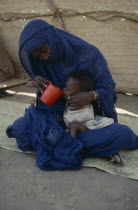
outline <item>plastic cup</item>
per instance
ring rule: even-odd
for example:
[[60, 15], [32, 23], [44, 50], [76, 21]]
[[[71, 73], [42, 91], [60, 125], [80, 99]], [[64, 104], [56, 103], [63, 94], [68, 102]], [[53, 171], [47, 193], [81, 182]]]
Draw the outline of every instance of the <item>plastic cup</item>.
[[48, 84], [46, 88], [43, 88], [44, 91], [41, 96], [40, 99], [42, 102], [49, 106], [52, 106], [58, 99], [63, 93], [63, 91], [55, 85], [53, 83], [49, 82], [48, 83]]

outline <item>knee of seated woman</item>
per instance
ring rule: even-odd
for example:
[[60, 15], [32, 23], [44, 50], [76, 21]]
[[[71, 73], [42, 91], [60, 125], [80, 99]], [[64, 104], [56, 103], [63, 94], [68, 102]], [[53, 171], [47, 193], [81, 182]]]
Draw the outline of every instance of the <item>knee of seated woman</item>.
[[127, 139], [129, 139], [131, 142], [132, 136], [133, 138], [134, 133], [132, 129], [126, 125], [120, 124], [120, 131], [119, 129], [120, 135], [121, 135]]

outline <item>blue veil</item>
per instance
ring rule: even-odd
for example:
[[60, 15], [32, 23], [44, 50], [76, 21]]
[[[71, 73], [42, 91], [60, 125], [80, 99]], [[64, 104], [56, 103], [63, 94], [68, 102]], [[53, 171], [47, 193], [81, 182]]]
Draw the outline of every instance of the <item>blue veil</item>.
[[[117, 121], [117, 117], [114, 105], [117, 99], [115, 91], [115, 83], [110, 73], [107, 62], [102, 54], [99, 49], [83, 40], [69, 33], [62, 30], [56, 28], [45, 21], [40, 19], [36, 19], [31, 21], [26, 25], [21, 34], [19, 42], [19, 56], [21, 63], [28, 74], [33, 78], [38, 75], [42, 76], [49, 80], [61, 88], [65, 88], [65, 82], [70, 72], [74, 70], [79, 70], [77, 71], [85, 70], [92, 73], [94, 79], [96, 90], [99, 94], [100, 98], [99, 100], [100, 106], [106, 116], [114, 119], [114, 121]], [[50, 56], [47, 60], [31, 55], [31, 52], [48, 43], [50, 46]]]

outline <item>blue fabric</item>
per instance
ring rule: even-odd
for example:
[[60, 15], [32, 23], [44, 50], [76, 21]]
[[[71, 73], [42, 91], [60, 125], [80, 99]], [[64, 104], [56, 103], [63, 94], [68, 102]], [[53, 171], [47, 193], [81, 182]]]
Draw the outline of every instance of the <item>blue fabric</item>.
[[16, 138], [17, 144], [19, 148], [24, 152], [29, 151], [36, 151], [36, 162], [39, 167], [43, 170], [52, 170], [79, 169], [81, 168], [83, 159], [89, 157], [105, 157], [114, 154], [119, 151], [125, 149], [138, 149], [138, 136], [127, 126], [116, 123], [104, 128], [98, 129], [88, 130], [84, 132], [80, 132], [76, 138], [71, 137], [65, 130], [63, 125], [57, 116], [57, 113], [52, 110], [43, 110], [39, 107], [36, 107], [32, 104], [25, 112], [25, 116], [18, 119], [12, 125], [7, 128], [7, 135], [11, 138]]
[[[63, 116], [65, 104], [65, 101], [62, 96], [53, 106], [49, 107], [47, 106], [39, 100], [39, 92], [37, 92], [37, 106], [32, 105], [25, 111], [25, 115], [15, 121], [12, 125], [7, 128], [7, 135], [11, 138], [16, 138], [18, 146], [22, 151], [36, 151], [36, 162], [39, 167], [44, 170], [54, 170], [77, 169], [81, 168], [83, 159], [87, 157], [104, 157], [115, 153], [123, 149], [134, 149], [138, 148], [138, 138], [131, 129], [126, 126], [115, 123], [105, 128], [85, 131], [78, 134], [76, 138], [71, 137], [65, 130], [65, 124], [59, 120], [58, 116]], [[103, 55], [96, 47], [69, 33], [53, 27], [53, 26], [42, 20], [36, 19], [28, 23], [21, 34], [19, 42], [19, 55], [21, 63], [29, 75], [33, 78], [37, 75], [39, 75], [49, 80], [62, 89], [65, 85], [66, 80], [70, 72], [74, 70], [85, 70], [92, 73], [96, 87], [100, 97], [99, 103], [106, 116], [112, 118], [117, 122], [117, 118], [114, 106], [115, 101], [116, 103], [115, 83], [110, 74], [107, 63]], [[48, 60], [41, 59], [41, 58], [32, 56], [30, 52], [48, 43], [50, 46], [50, 56]]]
[[61, 170], [66, 169], [79, 169], [82, 165], [82, 159], [81, 155], [82, 145], [78, 140], [73, 138], [68, 134], [66, 133], [64, 128], [60, 121], [55, 112], [47, 110], [43, 110], [37, 107], [37, 108], [32, 104], [25, 112], [25, 116], [16, 120], [12, 126], [8, 127], [7, 131], [7, 135], [10, 137], [16, 138], [17, 144], [20, 150], [24, 152], [29, 151], [36, 151], [36, 162], [39, 167], [44, 170], [53, 170], [57, 169]]

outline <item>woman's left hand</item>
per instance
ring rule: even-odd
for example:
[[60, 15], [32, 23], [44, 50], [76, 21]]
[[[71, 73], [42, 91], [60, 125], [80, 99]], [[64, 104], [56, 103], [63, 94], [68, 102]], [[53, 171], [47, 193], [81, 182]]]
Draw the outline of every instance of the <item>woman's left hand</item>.
[[81, 92], [77, 93], [74, 95], [68, 97], [68, 101], [67, 102], [69, 106], [69, 108], [71, 111], [79, 109], [86, 105], [88, 105], [93, 99], [92, 93], [91, 95], [89, 91], [87, 92]]

